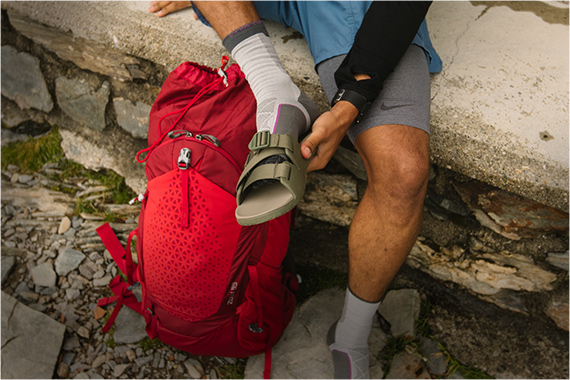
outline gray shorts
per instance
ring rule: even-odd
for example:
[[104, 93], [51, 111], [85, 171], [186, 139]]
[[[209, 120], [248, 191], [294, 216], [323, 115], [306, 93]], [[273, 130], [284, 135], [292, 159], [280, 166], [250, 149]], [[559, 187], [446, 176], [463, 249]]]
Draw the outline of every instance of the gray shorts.
[[[382, 91], [371, 105], [367, 113], [358, 124], [353, 124], [349, 129], [347, 134], [353, 143], [361, 133], [376, 126], [392, 124], [405, 125], [421, 129], [430, 134], [430, 77], [426, 58], [423, 49], [415, 45], [410, 46], [394, 70], [385, 81]], [[334, 80], [334, 74], [346, 55], [341, 55], [325, 60], [317, 66], [317, 72], [320, 77], [321, 83], [326, 96], [330, 102], [338, 89]]]

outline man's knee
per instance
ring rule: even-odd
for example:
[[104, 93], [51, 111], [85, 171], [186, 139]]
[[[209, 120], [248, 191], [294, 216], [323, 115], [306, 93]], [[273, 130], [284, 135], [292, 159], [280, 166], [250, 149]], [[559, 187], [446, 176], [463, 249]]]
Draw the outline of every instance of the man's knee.
[[385, 169], [380, 172], [375, 174], [369, 184], [374, 189], [383, 189], [391, 198], [414, 201], [419, 197], [424, 196], [429, 174], [429, 164], [428, 160], [416, 155], [402, 155], [398, 154], [392, 155], [386, 154], [383, 159], [385, 163], [382, 165]]
[[416, 203], [424, 198], [429, 174], [429, 137], [422, 131], [417, 135], [418, 130], [413, 130], [411, 134], [416, 134], [419, 139], [407, 139], [395, 138], [391, 139], [387, 136], [378, 144], [360, 144], [360, 149], [364, 159], [368, 174], [368, 189], [379, 196], [388, 197], [393, 201], [412, 202]]

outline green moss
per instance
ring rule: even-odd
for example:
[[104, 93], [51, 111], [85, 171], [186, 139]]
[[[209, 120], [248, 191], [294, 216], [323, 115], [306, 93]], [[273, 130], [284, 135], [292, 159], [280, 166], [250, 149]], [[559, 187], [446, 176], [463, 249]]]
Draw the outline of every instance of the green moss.
[[[56, 126], [51, 132], [43, 136], [29, 139], [23, 142], [16, 142], [2, 148], [1, 155], [1, 166], [4, 171], [10, 164], [19, 166], [21, 172], [30, 174], [40, 171], [46, 163], [57, 163], [60, 170], [47, 176], [51, 179], [61, 184], [50, 189], [70, 194], [76, 194], [77, 189], [64, 183], [71, 178], [85, 178], [91, 182], [105, 186], [107, 190], [102, 198], [92, 201], [77, 199], [75, 209], [76, 214], [85, 213], [106, 213], [101, 207], [101, 203], [122, 204], [128, 203], [136, 194], [127, 186], [123, 177], [111, 170], [92, 171], [73, 161], [66, 159], [61, 144], [61, 137]], [[121, 216], [115, 215], [109, 215], [107, 220], [116, 220]]]
[[151, 339], [148, 337], [139, 342], [138, 344], [145, 352], [150, 349], [159, 348], [160, 348], [164, 347], [164, 343], [157, 339]]
[[222, 379], [245, 379], [245, 374], [246, 360], [239, 360], [234, 364], [230, 364], [222, 366], [217, 367], [217, 371]]
[[60, 145], [61, 139], [56, 126], [49, 134], [36, 138], [31, 138], [23, 142], [12, 143], [2, 148], [1, 153], [2, 161], [1, 166], [4, 171], [9, 164], [17, 165], [23, 173], [33, 173], [39, 171], [47, 162], [58, 162], [65, 156]]

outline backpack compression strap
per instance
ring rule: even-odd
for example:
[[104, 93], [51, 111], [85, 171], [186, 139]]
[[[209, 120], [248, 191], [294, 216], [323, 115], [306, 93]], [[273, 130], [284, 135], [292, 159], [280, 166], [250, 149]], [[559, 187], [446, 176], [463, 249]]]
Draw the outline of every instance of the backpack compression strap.
[[102, 331], [107, 332], [113, 324], [123, 304], [142, 315], [141, 304], [131, 290], [131, 286], [138, 280], [138, 266], [134, 265], [132, 258], [130, 247], [131, 241], [136, 234], [137, 230], [132, 231], [129, 236], [126, 251], [107, 222], [96, 230], [103, 243], [113, 258], [120, 270], [127, 276], [128, 284], [118, 275], [113, 279], [109, 285], [114, 295], [114, 296], [101, 299], [97, 302], [98, 306], [105, 306], [117, 301], [117, 303], [109, 319], [105, 325]]

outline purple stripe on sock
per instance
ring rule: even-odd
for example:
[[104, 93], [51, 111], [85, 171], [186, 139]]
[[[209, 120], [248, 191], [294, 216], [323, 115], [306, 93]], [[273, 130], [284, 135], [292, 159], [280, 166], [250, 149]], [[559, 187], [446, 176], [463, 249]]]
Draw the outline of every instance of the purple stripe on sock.
[[242, 26], [242, 27], [239, 28], [228, 34], [229, 35], [225, 38], [230, 37], [231, 37], [243, 30], [245, 30], [249, 28], [254, 26], [263, 24], [264, 23], [260, 20], [257, 20]]

